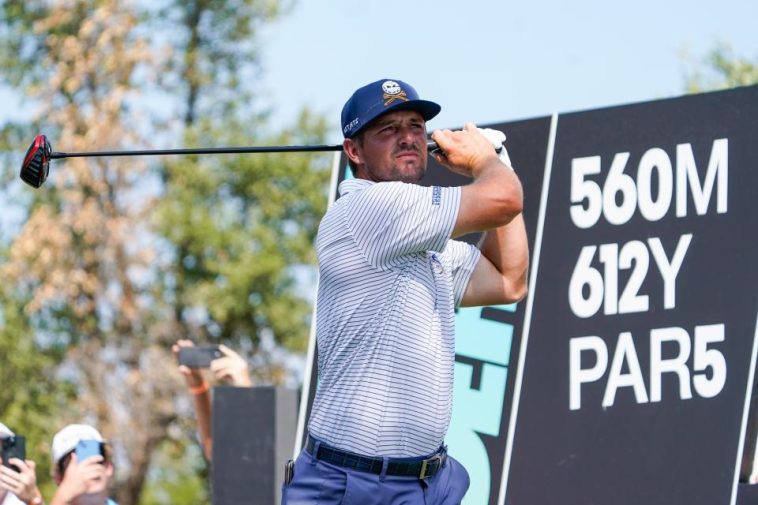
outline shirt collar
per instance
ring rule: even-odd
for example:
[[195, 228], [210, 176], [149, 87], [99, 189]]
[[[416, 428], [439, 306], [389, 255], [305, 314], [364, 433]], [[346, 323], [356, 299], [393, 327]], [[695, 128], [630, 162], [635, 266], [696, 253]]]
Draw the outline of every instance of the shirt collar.
[[341, 197], [351, 192], [367, 188], [372, 185], [377, 184], [371, 180], [353, 178], [344, 180], [339, 184], [339, 193]]

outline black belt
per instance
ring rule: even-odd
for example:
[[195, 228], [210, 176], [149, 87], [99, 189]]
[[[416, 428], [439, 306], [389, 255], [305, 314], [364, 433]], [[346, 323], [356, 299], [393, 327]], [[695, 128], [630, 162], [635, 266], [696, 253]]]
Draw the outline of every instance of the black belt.
[[[306, 451], [320, 460], [339, 466], [375, 474], [382, 474], [383, 458], [363, 456], [340, 450], [321, 444], [318, 450], [318, 454], [312, 454], [317, 441], [313, 437], [307, 436]], [[444, 446], [437, 453], [427, 459], [412, 461], [401, 459], [388, 458], [387, 475], [413, 477], [424, 479], [434, 476], [444, 464], [447, 456]]]

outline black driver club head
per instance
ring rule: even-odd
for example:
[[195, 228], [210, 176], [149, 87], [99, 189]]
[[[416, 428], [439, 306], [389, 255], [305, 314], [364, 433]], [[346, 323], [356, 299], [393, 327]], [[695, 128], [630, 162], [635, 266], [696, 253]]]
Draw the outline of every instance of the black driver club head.
[[21, 179], [32, 187], [37, 188], [41, 187], [48, 177], [50, 156], [52, 151], [51, 146], [44, 134], [38, 134], [28, 149], [23, 162], [20, 173]]

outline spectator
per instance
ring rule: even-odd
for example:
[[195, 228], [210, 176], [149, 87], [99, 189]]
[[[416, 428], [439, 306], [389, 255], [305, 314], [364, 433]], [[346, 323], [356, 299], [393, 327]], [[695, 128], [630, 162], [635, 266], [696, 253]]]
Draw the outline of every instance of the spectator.
[[[4, 465], [0, 455], [0, 505], [42, 505], [44, 502], [37, 486], [35, 470], [36, 466], [34, 461], [28, 459], [24, 461], [17, 458], [9, 458], [8, 463], [18, 468], [19, 472]], [[0, 422], [0, 441], [16, 435], [4, 424]]]
[[[58, 487], [50, 505], [117, 505], [114, 501], [108, 498], [108, 489], [114, 471], [108, 447], [100, 433], [91, 426], [83, 424], [72, 424], [65, 427], [54, 436], [52, 446], [53, 477]], [[80, 461], [77, 455], [77, 446], [80, 441], [96, 442], [100, 448], [100, 454], [88, 457]]]
[[[194, 399], [194, 404], [197, 422], [197, 429], [204, 455], [208, 462], [212, 460], [212, 449], [210, 387], [205, 375], [201, 369], [191, 368], [184, 365], [179, 365], [179, 371], [184, 376], [185, 382]], [[222, 382], [239, 387], [251, 387], [252, 383], [246, 361], [238, 354], [223, 344], [218, 347], [224, 356], [212, 361], [210, 367], [210, 372], [216, 382]], [[192, 341], [185, 339], [180, 339], [171, 348], [177, 360], [181, 348], [195, 346]]]

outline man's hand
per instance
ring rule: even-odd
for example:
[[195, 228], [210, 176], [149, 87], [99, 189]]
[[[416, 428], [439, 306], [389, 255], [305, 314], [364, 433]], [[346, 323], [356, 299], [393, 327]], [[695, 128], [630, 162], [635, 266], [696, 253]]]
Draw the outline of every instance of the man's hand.
[[442, 154], [434, 154], [437, 161], [455, 173], [475, 178], [486, 166], [494, 161], [497, 155], [493, 147], [493, 142], [484, 135], [474, 124], [469, 122], [464, 125], [464, 129], [459, 131], [443, 130], [437, 130], [432, 134], [432, 138], [442, 150]]
[[[206, 383], [203, 373], [200, 369], [193, 369], [181, 364], [179, 367], [179, 372], [184, 376], [187, 387], [191, 389], [201, 387]], [[186, 339], [179, 339], [172, 347], [172, 351], [177, 361], [181, 347], [193, 347], [194, 343], [190, 340]]]
[[17, 458], [10, 458], [8, 462], [13, 465], [19, 468], [19, 473], [5, 466], [0, 466], [0, 488], [8, 490], [25, 503], [31, 503], [39, 494], [37, 487], [36, 478], [35, 463], [30, 460], [23, 461]]
[[220, 345], [219, 348], [225, 357], [215, 359], [211, 362], [210, 369], [216, 379], [231, 383], [233, 385], [243, 387], [251, 387], [252, 385], [248, 369], [247, 362], [238, 354], [224, 345]]
[[52, 505], [63, 504], [70, 504], [77, 498], [83, 495], [99, 493], [103, 492], [108, 478], [106, 467], [103, 463], [105, 459], [100, 455], [92, 456], [79, 463], [75, 453], [71, 455], [71, 460], [66, 468], [65, 473], [53, 499]]

